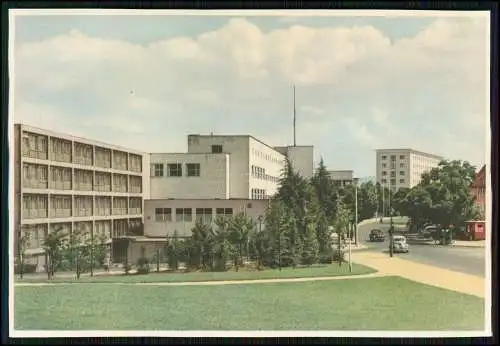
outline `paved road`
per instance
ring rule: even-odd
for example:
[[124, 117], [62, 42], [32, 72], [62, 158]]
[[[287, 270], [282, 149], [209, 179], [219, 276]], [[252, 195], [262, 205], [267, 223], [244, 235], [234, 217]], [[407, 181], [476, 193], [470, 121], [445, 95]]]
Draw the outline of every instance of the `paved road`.
[[[407, 254], [397, 254], [396, 256], [417, 262], [477, 276], [485, 277], [485, 252], [484, 248], [472, 248], [460, 247], [423, 245], [409, 244], [410, 252]], [[370, 229], [377, 228], [385, 232], [388, 232], [389, 224], [368, 223], [370, 224], [361, 225], [358, 229], [358, 239], [368, 245], [368, 249], [359, 251], [365, 251], [388, 252], [388, 240], [384, 243], [371, 243], [368, 241]]]

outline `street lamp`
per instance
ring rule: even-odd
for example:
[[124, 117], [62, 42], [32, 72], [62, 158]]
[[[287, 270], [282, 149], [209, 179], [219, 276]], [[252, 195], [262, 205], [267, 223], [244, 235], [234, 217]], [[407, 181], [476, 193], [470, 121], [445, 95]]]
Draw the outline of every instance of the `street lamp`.
[[[330, 225], [329, 227], [328, 225], [329, 234], [329, 238], [331, 242], [332, 240], [332, 236], [334, 229], [334, 227]], [[331, 250], [330, 248], [331, 256], [331, 261], [332, 265], [334, 263], [333, 248], [334, 245], [332, 241], [331, 246]]]
[[393, 223], [393, 216], [392, 203], [392, 199], [390, 198], [391, 186], [389, 181], [389, 201], [390, 225], [389, 229], [390, 243], [390, 257], [393, 257], [393, 234], [394, 230]]
[[355, 244], [357, 247], [358, 243], [358, 178], [354, 178], [355, 190], [355, 230], [354, 228], [355, 234], [354, 232]]

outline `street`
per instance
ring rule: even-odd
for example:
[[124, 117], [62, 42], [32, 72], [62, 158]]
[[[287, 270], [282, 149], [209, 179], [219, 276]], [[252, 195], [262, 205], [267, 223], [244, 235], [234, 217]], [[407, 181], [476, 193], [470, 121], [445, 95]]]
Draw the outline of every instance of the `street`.
[[[413, 261], [476, 276], [485, 277], [485, 248], [474, 248], [443, 246], [437, 246], [409, 244], [410, 253], [404, 254], [394, 254], [397, 256]], [[369, 241], [369, 234], [371, 229], [380, 229], [386, 234], [389, 228], [389, 223], [381, 224], [375, 222], [358, 226], [358, 233], [359, 241], [366, 244], [369, 248], [361, 251], [367, 251], [386, 252], [388, 257], [388, 236], [385, 242], [373, 243]]]

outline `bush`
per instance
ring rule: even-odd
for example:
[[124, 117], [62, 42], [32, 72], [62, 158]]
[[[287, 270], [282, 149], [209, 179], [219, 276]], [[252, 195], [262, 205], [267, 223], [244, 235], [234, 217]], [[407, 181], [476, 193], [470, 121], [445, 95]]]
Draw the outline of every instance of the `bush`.
[[22, 269], [23, 274], [28, 274], [35, 273], [36, 271], [36, 265], [34, 264], [29, 264], [25, 263], [22, 267], [20, 264], [15, 264], [14, 269], [14, 273], [16, 274], [20, 274], [21, 272], [21, 267], [23, 270]]
[[149, 264], [149, 260], [143, 257], [142, 257], [138, 259], [137, 264], [137, 274], [148, 274], [150, 270]]
[[123, 262], [123, 266], [125, 273], [125, 274], [129, 274], [130, 270], [132, 269], [130, 263], [126, 262]]

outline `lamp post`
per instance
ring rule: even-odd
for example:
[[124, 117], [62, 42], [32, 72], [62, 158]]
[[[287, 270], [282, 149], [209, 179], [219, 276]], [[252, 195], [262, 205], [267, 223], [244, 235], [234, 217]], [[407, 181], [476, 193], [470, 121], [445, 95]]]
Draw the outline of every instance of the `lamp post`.
[[[330, 241], [332, 240], [332, 236], [334, 228], [333, 226], [328, 226], [329, 233], [329, 237]], [[333, 247], [334, 245], [332, 241], [331, 246], [330, 252], [331, 254], [331, 261], [332, 265], [334, 262], [333, 251]]]
[[355, 217], [354, 234], [355, 244], [357, 247], [358, 243], [358, 178], [356, 178], [354, 179], [355, 187]]
[[389, 229], [390, 243], [390, 257], [393, 257], [393, 234], [394, 230], [393, 225], [393, 219], [392, 204], [392, 200], [390, 197], [391, 190], [391, 186], [389, 182], [389, 201], [390, 225]]

